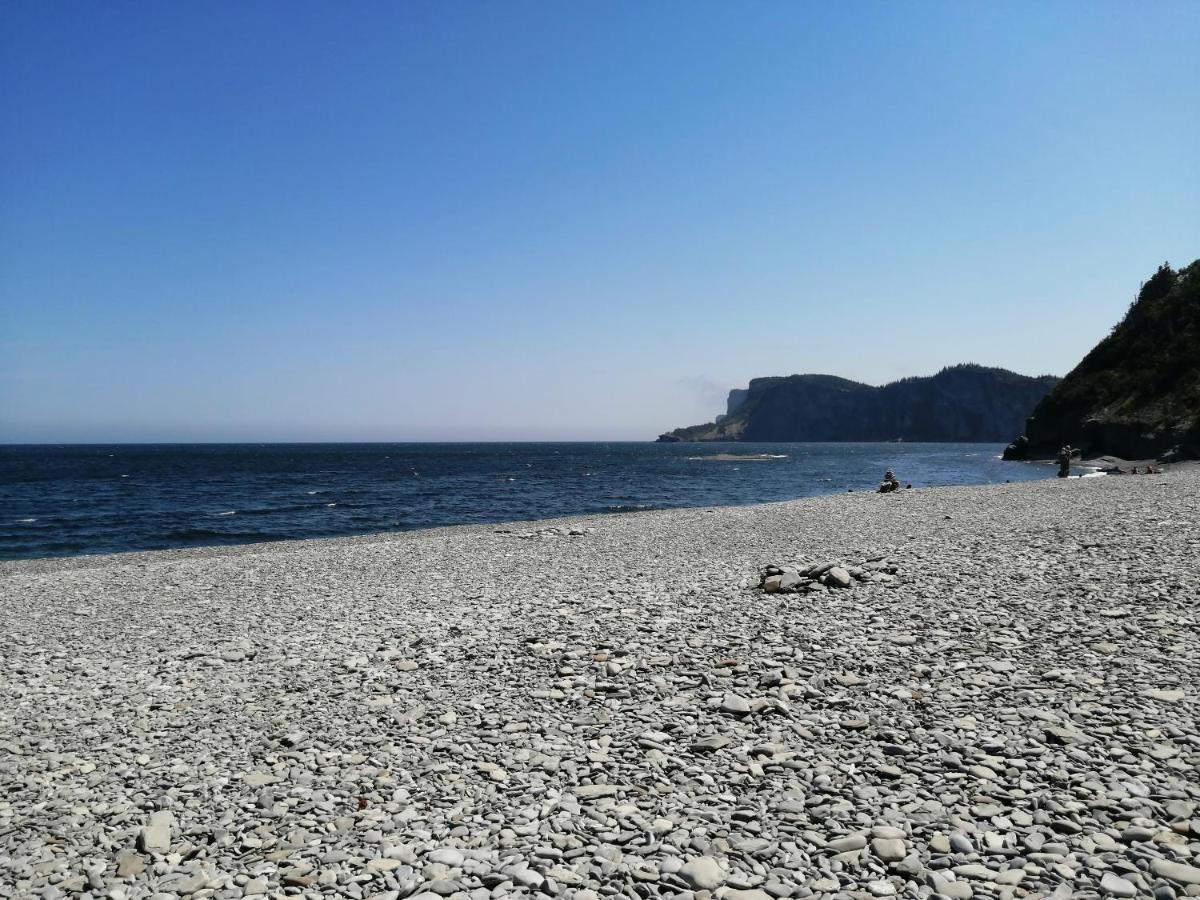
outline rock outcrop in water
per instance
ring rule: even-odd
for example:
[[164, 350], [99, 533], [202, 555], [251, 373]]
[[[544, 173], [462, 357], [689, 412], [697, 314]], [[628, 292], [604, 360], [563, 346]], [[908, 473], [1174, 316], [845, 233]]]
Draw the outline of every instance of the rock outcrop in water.
[[1082, 448], [1087, 455], [1109, 454], [1130, 459], [1146, 458], [1174, 450], [1180, 456], [1200, 456], [1200, 259], [1178, 272], [1164, 264], [1144, 285], [1122, 321], [1038, 404], [1025, 426], [1024, 434], [1010, 445], [1004, 456], [1010, 459], [1050, 456], [1065, 443]]
[[876, 387], [829, 375], [798, 375], [752, 379], [748, 389], [731, 390], [727, 414], [708, 424], [678, 429], [658, 437], [662, 442], [683, 441], [1002, 441], [1008, 439], [1047, 392], [1060, 380], [1053, 376], [1028, 377], [1002, 369], [966, 364], [947, 368], [930, 377], [915, 377]]

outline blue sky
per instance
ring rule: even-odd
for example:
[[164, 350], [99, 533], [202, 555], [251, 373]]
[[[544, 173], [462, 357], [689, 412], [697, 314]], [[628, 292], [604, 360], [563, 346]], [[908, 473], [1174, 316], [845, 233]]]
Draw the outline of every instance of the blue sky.
[[5, 3], [0, 29], [0, 440], [640, 439], [713, 417], [728, 389], [760, 375], [823, 371], [876, 384], [964, 361], [1063, 375], [1105, 334], [1158, 263], [1185, 264], [1200, 255], [1200, 2], [1176, 3], [160, 3]]

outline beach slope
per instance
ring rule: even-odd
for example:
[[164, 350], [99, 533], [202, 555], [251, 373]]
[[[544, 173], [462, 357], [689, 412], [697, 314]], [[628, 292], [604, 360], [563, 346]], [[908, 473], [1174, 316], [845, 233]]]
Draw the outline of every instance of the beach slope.
[[[681, 510], [509, 526], [465, 527], [385, 536], [3, 565], [0, 569], [0, 897], [455, 897], [475, 900], [517, 894], [592, 897], [983, 896], [1170, 896], [1200, 893], [1200, 568], [1200, 514], [1193, 471], [1146, 477], [1103, 478], [826, 497], [753, 507]], [[897, 579], [799, 595], [767, 595], [756, 588], [764, 564], [859, 561], [878, 557], [896, 564]]]

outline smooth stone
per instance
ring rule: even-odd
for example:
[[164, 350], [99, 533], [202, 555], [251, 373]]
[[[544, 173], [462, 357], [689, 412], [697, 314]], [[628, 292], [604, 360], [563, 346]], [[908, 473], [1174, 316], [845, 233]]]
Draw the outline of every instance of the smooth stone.
[[975, 853], [975, 846], [966, 836], [959, 833], [954, 833], [949, 836], [948, 843], [953, 852], [965, 854]]
[[751, 838], [738, 841], [732, 845], [735, 850], [742, 853], [753, 854], [762, 851], [771, 845], [770, 841], [760, 838]]
[[119, 877], [128, 877], [137, 875], [145, 871], [146, 867], [145, 862], [142, 857], [130, 852], [126, 852], [118, 855], [116, 872]]
[[750, 702], [745, 698], [735, 694], [727, 694], [723, 699], [720, 708], [722, 712], [738, 715], [750, 714], [751, 708]]
[[454, 868], [462, 866], [465, 859], [464, 855], [456, 849], [452, 848], [439, 848], [426, 853], [426, 859], [434, 863], [439, 863]]
[[698, 890], [713, 890], [722, 885], [726, 880], [726, 874], [717, 861], [711, 857], [699, 857], [688, 860], [675, 874], [693, 889]]
[[998, 877], [999, 873], [981, 864], [971, 863], [953, 866], [952, 870], [956, 875], [977, 880], [995, 881]]
[[1111, 872], [1106, 872], [1101, 879], [1100, 886], [1101, 890], [1114, 897], [1129, 898], [1136, 897], [1138, 891], [1135, 885]]
[[698, 740], [690, 745], [691, 751], [695, 753], [703, 753], [714, 752], [727, 746], [733, 741], [729, 738], [722, 735], [714, 735]]
[[875, 856], [886, 862], [894, 862], [904, 859], [907, 854], [907, 849], [903, 840], [897, 839], [877, 838], [871, 841], [871, 847]]
[[1150, 862], [1151, 871], [1155, 874], [1168, 880], [1187, 885], [1200, 885], [1200, 867], [1192, 866], [1163, 859], [1155, 859]]
[[372, 871], [383, 872], [388, 872], [398, 868], [403, 864], [402, 860], [389, 858], [374, 858], [367, 862], [367, 868]]
[[834, 566], [827, 571], [824, 576], [826, 585], [831, 587], [844, 588], [849, 588], [852, 584], [852, 577], [846, 569], [839, 566]]
[[574, 794], [580, 799], [593, 799], [614, 796], [618, 793], [619, 788], [615, 785], [603, 784], [598, 785], [578, 785], [571, 789]]
[[150, 816], [149, 823], [140, 830], [138, 841], [139, 847], [144, 852], [165, 855], [170, 851], [172, 828], [174, 821], [173, 815], [168, 812], [156, 812]]
[[852, 834], [829, 841], [826, 847], [836, 853], [861, 850], [867, 846], [867, 839], [865, 835], [861, 834]]

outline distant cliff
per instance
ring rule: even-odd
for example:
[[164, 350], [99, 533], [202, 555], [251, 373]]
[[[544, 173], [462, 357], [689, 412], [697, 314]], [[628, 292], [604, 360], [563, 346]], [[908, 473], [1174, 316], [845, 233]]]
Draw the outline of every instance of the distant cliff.
[[1109, 454], [1130, 459], [1147, 458], [1179, 447], [1180, 455], [1200, 456], [1200, 259], [1177, 273], [1165, 264], [1145, 283], [1121, 322], [1039, 403], [1026, 424], [1023, 437], [1008, 447], [1006, 458], [1050, 455], [1067, 442], [1091, 455]]
[[1035, 406], [1059, 380], [1053, 376], [1028, 377], [1002, 369], [966, 364], [947, 368], [930, 377], [912, 377], [877, 388], [830, 375], [800, 375], [751, 379], [748, 389], [731, 391], [726, 414], [712, 423], [674, 430], [659, 437], [658, 441], [924, 441], [969, 442], [1002, 441], [1010, 438]]

